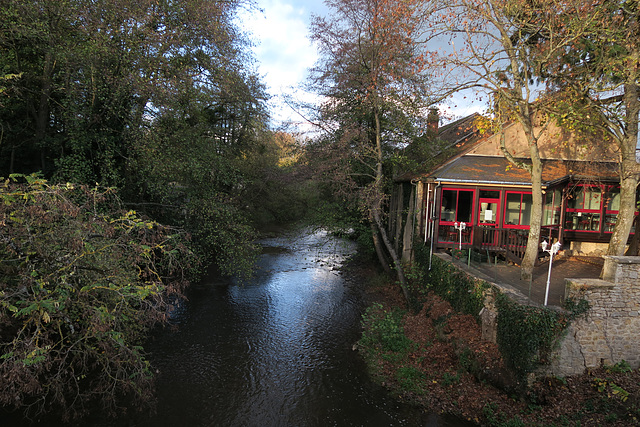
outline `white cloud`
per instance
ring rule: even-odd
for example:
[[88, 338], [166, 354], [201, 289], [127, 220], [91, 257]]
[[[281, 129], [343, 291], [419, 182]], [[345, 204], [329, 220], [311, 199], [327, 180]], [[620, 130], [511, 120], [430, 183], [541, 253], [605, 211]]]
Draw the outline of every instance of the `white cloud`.
[[[272, 100], [269, 105], [271, 109], [273, 125], [277, 126], [286, 121], [302, 123], [302, 118], [284, 103], [283, 98], [288, 95], [295, 99], [301, 99], [307, 102], [317, 101], [316, 95], [303, 92], [299, 86], [306, 78], [309, 70], [317, 61], [317, 51], [309, 39], [309, 27], [312, 14], [326, 15], [329, 11], [321, 0], [257, 0], [257, 6], [262, 12], [255, 10], [241, 14], [240, 21], [244, 30], [250, 33], [256, 45], [253, 50], [258, 63], [258, 72], [262, 76]], [[444, 123], [465, 116], [474, 112], [483, 112], [486, 108], [486, 98], [481, 100], [477, 92], [468, 91], [454, 95], [438, 107]]]
[[250, 32], [256, 45], [253, 50], [258, 61], [259, 73], [263, 76], [269, 92], [273, 97], [271, 104], [273, 116], [276, 122], [287, 120], [296, 115], [288, 108], [282, 104], [282, 95], [293, 94], [297, 86], [306, 79], [308, 69], [313, 66], [317, 58], [317, 52], [309, 38], [309, 23], [312, 12], [321, 12], [319, 5], [301, 0], [258, 0], [258, 6], [263, 12], [255, 11], [243, 14], [241, 20], [244, 29]]

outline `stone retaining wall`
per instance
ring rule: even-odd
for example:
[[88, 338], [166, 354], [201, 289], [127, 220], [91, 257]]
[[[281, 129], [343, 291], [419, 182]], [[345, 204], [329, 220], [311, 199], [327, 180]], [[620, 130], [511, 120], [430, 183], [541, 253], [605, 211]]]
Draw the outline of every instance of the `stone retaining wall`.
[[589, 302], [590, 308], [588, 312], [580, 316], [571, 323], [551, 365], [543, 369], [546, 373], [561, 376], [583, 373], [585, 369], [597, 367], [602, 364], [611, 365], [624, 360], [634, 369], [640, 367], [640, 257], [625, 257], [605, 256], [604, 279], [566, 279], [565, 298], [584, 299]]
[[[537, 374], [563, 376], [581, 374], [585, 369], [598, 367], [602, 364], [611, 365], [624, 360], [634, 369], [640, 368], [640, 257], [627, 257], [605, 256], [605, 264], [603, 270], [603, 279], [566, 279], [565, 298], [572, 298], [576, 301], [583, 299], [588, 301], [590, 309], [571, 322], [565, 335], [551, 359], [551, 364], [540, 367]], [[496, 343], [497, 331], [497, 309], [495, 305], [496, 292], [501, 292], [517, 303], [525, 305], [536, 305], [518, 290], [506, 284], [497, 284], [481, 272], [465, 265], [453, 264], [460, 270], [492, 285], [485, 293], [484, 307], [480, 313], [483, 339]], [[449, 262], [450, 258], [443, 255], [436, 255]], [[559, 307], [549, 306], [550, 309], [563, 310]]]

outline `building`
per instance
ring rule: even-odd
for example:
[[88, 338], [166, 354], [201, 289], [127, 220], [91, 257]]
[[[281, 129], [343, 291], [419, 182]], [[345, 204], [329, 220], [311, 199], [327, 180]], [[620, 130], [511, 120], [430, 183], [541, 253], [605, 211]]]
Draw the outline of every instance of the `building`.
[[[418, 239], [431, 246], [434, 251], [452, 248], [472, 249], [480, 255], [500, 255], [516, 263], [521, 261], [527, 244], [532, 202], [530, 177], [527, 171], [514, 167], [504, 156], [500, 146], [502, 136], [508, 150], [521, 160], [528, 161], [529, 155], [526, 136], [518, 122], [506, 126], [501, 134], [483, 134], [478, 128], [480, 116], [473, 115], [437, 129], [438, 141], [446, 148], [435, 156], [440, 160], [419, 173], [403, 174], [396, 179], [394, 193], [391, 199], [389, 230], [405, 260], [411, 255], [411, 243]], [[605, 251], [618, 214], [620, 199], [618, 172], [618, 155], [615, 151], [615, 145], [596, 136], [582, 139], [551, 123], [538, 124], [537, 133], [545, 126], [538, 143], [543, 165], [543, 189], [544, 197], [542, 237], [551, 241], [559, 240], [564, 250], [576, 255], [601, 255]]]

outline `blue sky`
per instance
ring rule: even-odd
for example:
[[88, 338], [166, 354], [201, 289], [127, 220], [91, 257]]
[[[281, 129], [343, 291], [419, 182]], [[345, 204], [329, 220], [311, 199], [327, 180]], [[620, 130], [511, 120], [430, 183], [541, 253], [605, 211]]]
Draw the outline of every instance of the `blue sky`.
[[258, 71], [273, 98], [270, 103], [273, 111], [275, 125], [286, 119], [297, 121], [301, 119], [291, 110], [282, 104], [282, 95], [292, 95], [305, 96], [295, 89], [306, 79], [307, 70], [314, 65], [317, 58], [317, 54], [309, 39], [309, 26], [312, 14], [322, 15], [327, 12], [322, 1], [316, 0], [257, 0], [257, 5], [263, 12], [254, 10], [242, 16], [244, 30], [249, 32], [256, 45], [253, 50], [258, 63]]
[[[308, 69], [313, 66], [317, 58], [316, 50], [309, 40], [309, 26], [312, 14], [323, 15], [329, 13], [322, 0], [255, 0], [262, 12], [254, 10], [241, 16], [242, 28], [251, 34], [253, 40], [256, 45], [253, 50], [258, 63], [258, 71], [263, 78], [272, 97], [270, 104], [273, 116], [273, 122], [275, 126], [286, 120], [301, 122], [301, 118], [282, 102], [282, 95], [291, 95], [308, 101], [315, 98], [296, 89], [305, 79]], [[454, 96], [450, 101], [439, 106], [442, 115], [452, 119], [458, 118], [476, 111], [484, 110], [484, 104], [477, 101], [473, 102], [473, 96], [469, 94]]]

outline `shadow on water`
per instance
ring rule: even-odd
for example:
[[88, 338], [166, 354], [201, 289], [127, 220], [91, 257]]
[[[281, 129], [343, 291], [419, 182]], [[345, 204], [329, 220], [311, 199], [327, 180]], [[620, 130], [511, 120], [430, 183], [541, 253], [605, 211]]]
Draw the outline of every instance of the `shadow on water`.
[[190, 290], [189, 299], [174, 314], [175, 329], [162, 330], [154, 335], [147, 346], [152, 364], [157, 370], [158, 413], [152, 417], [123, 420], [117, 425], [162, 426], [459, 426], [470, 425], [464, 421], [439, 417], [395, 400], [381, 387], [369, 381], [362, 358], [351, 348], [360, 336], [360, 319], [364, 309], [363, 284], [342, 274], [339, 267], [355, 249], [351, 243], [330, 237], [325, 232], [303, 231], [263, 240], [258, 273], [251, 283], [241, 285], [212, 276]]

